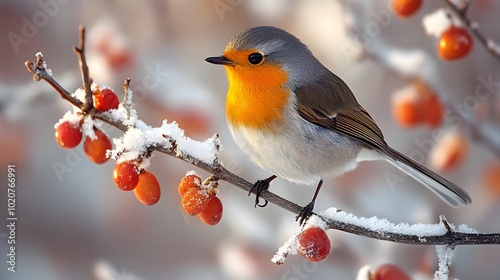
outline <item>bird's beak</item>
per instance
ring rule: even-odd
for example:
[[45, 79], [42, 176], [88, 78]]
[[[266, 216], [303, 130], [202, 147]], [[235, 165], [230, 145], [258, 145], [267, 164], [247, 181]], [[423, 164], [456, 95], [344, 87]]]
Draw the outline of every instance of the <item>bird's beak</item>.
[[230, 60], [223, 56], [218, 56], [220, 57], [209, 57], [204, 60], [206, 61], [213, 64], [222, 65], [230, 65], [234, 64], [234, 61]]

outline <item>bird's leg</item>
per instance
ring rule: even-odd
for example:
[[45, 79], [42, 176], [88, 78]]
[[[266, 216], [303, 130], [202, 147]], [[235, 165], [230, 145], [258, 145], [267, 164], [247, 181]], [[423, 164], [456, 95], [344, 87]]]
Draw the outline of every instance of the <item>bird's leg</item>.
[[312, 215], [316, 199], [323, 183], [323, 180], [321, 179], [315, 191], [312, 201], [304, 207], [303, 207], [299, 213], [296, 217], [296, 222], [297, 220], [301, 226], [311, 215]]
[[255, 204], [254, 207], [258, 206], [261, 207], [265, 207], [269, 201], [265, 200], [263, 204], [260, 204], [260, 196], [263, 191], [268, 189], [270, 185], [270, 182], [276, 178], [278, 176], [274, 175], [273, 175], [268, 178], [261, 180], [256, 181], [252, 188], [250, 190], [248, 195], [249, 195], [255, 191], [256, 196], [255, 200]]

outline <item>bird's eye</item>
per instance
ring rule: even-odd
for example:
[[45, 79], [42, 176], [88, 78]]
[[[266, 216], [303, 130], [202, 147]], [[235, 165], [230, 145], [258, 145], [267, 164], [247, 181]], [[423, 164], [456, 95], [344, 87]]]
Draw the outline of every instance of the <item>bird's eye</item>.
[[263, 55], [259, 53], [253, 53], [249, 55], [248, 60], [250, 63], [256, 65], [262, 62], [263, 58]]

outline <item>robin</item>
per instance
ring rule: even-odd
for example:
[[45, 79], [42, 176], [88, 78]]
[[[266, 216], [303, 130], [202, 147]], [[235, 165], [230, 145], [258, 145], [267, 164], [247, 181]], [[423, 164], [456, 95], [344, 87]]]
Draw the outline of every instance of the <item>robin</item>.
[[312, 200], [297, 216], [300, 224], [311, 215], [324, 178], [339, 176], [356, 168], [360, 161], [386, 160], [431, 190], [453, 207], [470, 204], [472, 199], [464, 190], [410, 158], [390, 147], [384, 139], [383, 133], [369, 114], [357, 101], [353, 93], [344, 81], [326, 68], [298, 38], [279, 28], [268, 26], [260, 26], [244, 30], [230, 40], [222, 56], [206, 58], [207, 62], [225, 66], [227, 73], [229, 86], [226, 99], [226, 116], [229, 129], [235, 141], [252, 161], [275, 175], [255, 183], [256, 206], [259, 202], [259, 196], [262, 191], [268, 189], [270, 183], [277, 175], [295, 183], [312, 185], [318, 184]]

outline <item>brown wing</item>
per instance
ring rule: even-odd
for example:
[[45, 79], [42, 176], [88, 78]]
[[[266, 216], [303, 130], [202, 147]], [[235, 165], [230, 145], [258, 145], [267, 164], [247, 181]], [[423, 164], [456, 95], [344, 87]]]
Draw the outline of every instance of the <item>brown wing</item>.
[[[347, 85], [338, 77], [332, 73], [328, 73], [333, 76], [326, 77], [315, 83], [306, 87], [301, 87], [294, 90], [297, 97], [298, 111], [301, 117], [310, 122], [330, 130], [333, 130], [358, 140], [368, 146], [393, 157], [391, 150], [385, 141], [382, 132], [371, 117], [360, 104], [356, 100], [353, 94]], [[340, 102], [340, 97], [342, 97], [342, 102]]]

